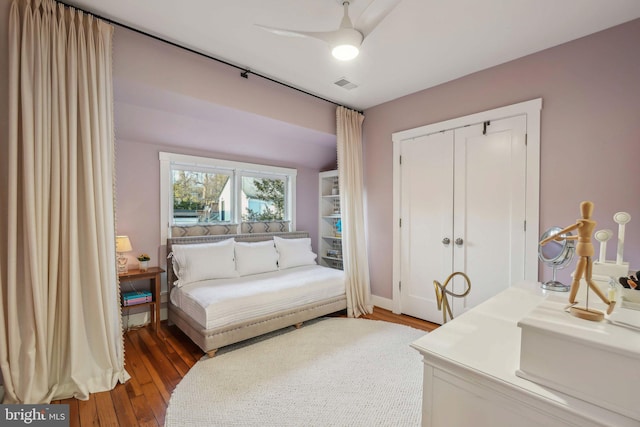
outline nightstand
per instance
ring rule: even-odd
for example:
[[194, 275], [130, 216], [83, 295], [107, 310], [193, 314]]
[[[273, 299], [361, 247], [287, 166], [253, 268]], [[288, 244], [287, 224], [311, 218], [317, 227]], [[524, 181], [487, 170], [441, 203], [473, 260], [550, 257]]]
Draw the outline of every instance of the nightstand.
[[150, 291], [152, 295], [152, 301], [145, 303], [129, 306], [123, 306], [121, 310], [128, 310], [135, 307], [142, 307], [147, 306], [151, 308], [151, 325], [156, 334], [160, 333], [160, 289], [161, 281], [160, 276], [165, 270], [159, 267], [149, 267], [146, 271], [142, 271], [135, 269], [118, 275], [121, 287], [123, 282], [131, 282], [141, 280], [149, 279], [151, 284]]

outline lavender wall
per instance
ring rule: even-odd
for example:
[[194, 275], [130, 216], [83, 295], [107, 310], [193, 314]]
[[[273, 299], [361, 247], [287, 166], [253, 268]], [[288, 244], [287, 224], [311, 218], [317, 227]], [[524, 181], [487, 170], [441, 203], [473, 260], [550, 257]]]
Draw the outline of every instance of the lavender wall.
[[318, 224], [318, 171], [335, 167], [335, 106], [331, 104], [253, 76], [248, 79], [241, 78], [238, 70], [116, 26], [114, 37], [114, 83], [116, 142], [117, 233], [129, 235], [134, 249], [128, 258], [136, 264], [135, 255], [142, 252], [149, 253], [152, 258], [151, 265], [165, 265], [163, 244], [160, 240], [160, 224], [159, 151], [294, 168], [298, 170], [296, 199], [297, 229], [309, 231], [315, 249]]
[[[159, 179], [160, 173], [159, 152], [176, 152], [176, 147], [125, 140], [118, 140], [116, 144], [117, 197], [117, 227], [119, 233], [129, 235], [134, 250], [129, 256], [130, 262], [137, 263], [135, 255], [143, 252], [151, 255], [153, 265], [164, 264], [164, 254], [160, 239], [160, 217], [159, 212], [160, 202]], [[318, 171], [313, 169], [297, 167], [297, 229], [309, 231], [315, 248], [317, 239], [318, 216], [318, 200], [317, 196], [318, 178]], [[180, 153], [185, 154], [256, 163], [261, 161], [256, 158], [235, 156], [231, 159], [224, 153], [181, 148]], [[286, 166], [284, 163], [276, 166]], [[313, 195], [308, 195], [309, 190]]]
[[[634, 218], [627, 228], [626, 256], [636, 268], [640, 268], [640, 219], [638, 159], [640, 152], [640, 19], [621, 26], [441, 85], [367, 110], [364, 123], [366, 198], [372, 293], [382, 297], [391, 298], [392, 180], [391, 133], [539, 97], [543, 97], [541, 147], [541, 228], [572, 223], [578, 216], [578, 203], [589, 198], [596, 203], [595, 218], [601, 228], [616, 228], [610, 217], [617, 211], [629, 211]], [[335, 109], [332, 105], [257, 78], [240, 79], [236, 70], [117, 27], [114, 42], [114, 77], [127, 91], [116, 99], [116, 115], [134, 103], [138, 92], [155, 91], [157, 103], [145, 107], [168, 108], [164, 94], [171, 93], [261, 116], [325, 134], [335, 133]], [[118, 232], [130, 234], [136, 250], [157, 253], [159, 242], [159, 193], [157, 152], [161, 150], [211, 156], [243, 161], [259, 161], [260, 153], [229, 153], [240, 141], [218, 142], [196, 146], [182, 146], [171, 140], [159, 141], [145, 136], [144, 130], [154, 128], [165, 120], [146, 119], [132, 122], [142, 131], [129, 139], [117, 121], [117, 198]], [[327, 167], [299, 167], [298, 186], [298, 229], [316, 230], [317, 194], [316, 171]], [[8, 109], [8, 59], [5, 48], [0, 50], [0, 148], [6, 149]], [[10, 0], [0, 0], [0, 22], [7, 22]], [[273, 165], [297, 167], [284, 156]], [[0, 46], [7, 46], [7, 31], [0, 31]], [[613, 245], [609, 245], [609, 260], [613, 257]], [[7, 190], [0, 182], [0, 195]], [[7, 160], [3, 154], [0, 166]], [[561, 273], [566, 277], [571, 268]], [[146, 117], [154, 117], [152, 109]], [[542, 277], [550, 277], [545, 269]]]
[[137, 33], [116, 26], [114, 34], [113, 62], [113, 72], [114, 80], [136, 84], [142, 87], [153, 87], [159, 90], [158, 95], [153, 101], [155, 108], [163, 108], [167, 98], [162, 98], [162, 92], [176, 93], [212, 103], [263, 116], [323, 132], [335, 135], [335, 105], [252, 75], [247, 79], [241, 78], [239, 70], [226, 65]]
[[[318, 171], [335, 168], [335, 105], [254, 76], [247, 79], [241, 78], [238, 70], [119, 27], [115, 27], [113, 53], [114, 105], [116, 135], [117, 233], [131, 236], [134, 250], [129, 257], [134, 264], [136, 253], [147, 252], [153, 257], [151, 265], [164, 264], [160, 250], [159, 151], [164, 151], [293, 168], [297, 169], [297, 229], [310, 231], [314, 248], [317, 240], [318, 190]], [[0, 154], [6, 150], [8, 110], [8, 38], [5, 26], [0, 33], [0, 72]], [[0, 0], [0, 22], [8, 22], [11, 0]], [[0, 196], [6, 192], [5, 173], [0, 178]], [[6, 154], [0, 156], [0, 166], [6, 163]], [[7, 217], [2, 209], [0, 218]], [[4, 234], [4, 228], [0, 228], [0, 236]]]
[[[618, 229], [611, 216], [618, 211], [628, 211], [632, 216], [632, 222], [627, 226], [626, 259], [631, 261], [631, 266], [640, 269], [640, 131], [640, 19], [629, 23], [431, 88], [372, 108], [365, 111], [364, 142], [365, 183], [367, 192], [368, 236], [372, 289], [373, 295], [392, 298], [392, 260], [389, 252], [392, 239], [392, 133], [473, 113], [540, 97], [544, 100], [541, 118], [541, 175], [540, 228], [569, 225], [579, 217], [579, 202], [590, 199], [595, 205], [594, 218], [598, 223], [598, 228]], [[558, 274], [565, 282], [576, 262]], [[607, 259], [615, 259], [615, 244], [609, 244]], [[541, 272], [541, 280], [548, 280], [551, 273], [545, 267]]]

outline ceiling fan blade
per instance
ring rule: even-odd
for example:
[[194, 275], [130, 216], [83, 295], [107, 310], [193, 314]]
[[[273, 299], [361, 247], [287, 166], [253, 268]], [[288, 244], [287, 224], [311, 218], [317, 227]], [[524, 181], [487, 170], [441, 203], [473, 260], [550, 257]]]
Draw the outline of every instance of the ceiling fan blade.
[[402, 0], [374, 0], [364, 11], [356, 21], [355, 26], [363, 35], [366, 38], [379, 24], [397, 5]]
[[311, 32], [283, 29], [254, 24], [256, 26], [264, 30], [281, 36], [292, 37], [305, 37], [318, 39], [326, 42], [327, 43], [332, 44], [336, 37], [337, 31], [321, 32]]
[[308, 37], [302, 32], [291, 30], [283, 29], [272, 27], [265, 26], [257, 24], [254, 24], [255, 26], [260, 28], [266, 31], [273, 33], [277, 35], [289, 37]]

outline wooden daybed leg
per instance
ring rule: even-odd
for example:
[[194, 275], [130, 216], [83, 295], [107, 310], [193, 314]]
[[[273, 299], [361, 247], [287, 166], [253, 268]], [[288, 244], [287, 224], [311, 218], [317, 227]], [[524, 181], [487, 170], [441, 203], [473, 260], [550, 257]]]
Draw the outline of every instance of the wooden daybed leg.
[[214, 350], [210, 350], [206, 352], [209, 357], [209, 358], [213, 358], [218, 349], [212, 349]]
[[304, 322], [301, 322], [297, 323], [294, 325], [296, 329], [300, 329], [302, 327], [303, 323]]

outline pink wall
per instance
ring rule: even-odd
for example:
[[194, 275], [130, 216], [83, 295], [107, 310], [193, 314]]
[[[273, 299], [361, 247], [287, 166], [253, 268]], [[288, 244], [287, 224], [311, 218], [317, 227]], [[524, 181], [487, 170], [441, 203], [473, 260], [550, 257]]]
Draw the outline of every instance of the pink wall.
[[[618, 229], [612, 218], [614, 212], [627, 211], [632, 215], [632, 221], [627, 227], [626, 260], [630, 260], [632, 268], [640, 269], [640, 87], [640, 19], [629, 23], [431, 88], [375, 107], [365, 111], [364, 134], [365, 185], [367, 190], [368, 238], [372, 291], [373, 295], [392, 298], [392, 260], [390, 250], [392, 239], [392, 133], [540, 97], [544, 100], [541, 118], [541, 174], [540, 225], [541, 231], [553, 225], [564, 226], [573, 223], [579, 216], [579, 202], [590, 199], [595, 205], [594, 219], [598, 222], [598, 228]], [[575, 262], [558, 274], [564, 282], [575, 266]], [[608, 259], [615, 259], [615, 244], [609, 244]], [[540, 279], [548, 280], [551, 272], [544, 268]]]

